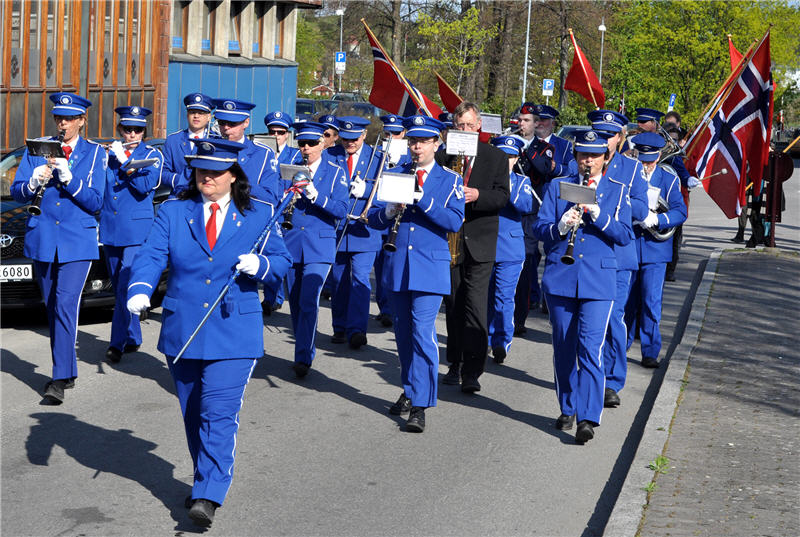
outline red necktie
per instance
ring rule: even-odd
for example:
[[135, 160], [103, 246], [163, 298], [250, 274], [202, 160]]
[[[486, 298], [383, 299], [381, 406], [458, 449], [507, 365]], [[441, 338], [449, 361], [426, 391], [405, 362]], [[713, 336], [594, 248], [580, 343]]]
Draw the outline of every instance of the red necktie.
[[472, 168], [472, 159], [471, 157], [467, 157], [466, 156], [465, 161], [466, 172], [463, 179], [463, 184], [465, 187], [468, 186], [469, 180], [471, 174]]
[[352, 178], [353, 170], [353, 154], [349, 154], [347, 161], [348, 171], [348, 176]]
[[71, 146], [67, 145], [63, 145], [62, 148], [63, 151], [66, 159], [69, 159], [72, 150]]
[[131, 154], [131, 151], [127, 150], [124, 151], [126, 152], [124, 152], [126, 156], [126, 157], [130, 158]]
[[425, 169], [421, 169], [416, 171], [417, 179], [417, 185], [421, 188], [423, 187], [424, 181], [424, 177], [426, 173]]
[[211, 250], [213, 250], [217, 237], [216, 214], [220, 207], [217, 203], [212, 203], [210, 206], [211, 214], [206, 224], [206, 233], [208, 242]]

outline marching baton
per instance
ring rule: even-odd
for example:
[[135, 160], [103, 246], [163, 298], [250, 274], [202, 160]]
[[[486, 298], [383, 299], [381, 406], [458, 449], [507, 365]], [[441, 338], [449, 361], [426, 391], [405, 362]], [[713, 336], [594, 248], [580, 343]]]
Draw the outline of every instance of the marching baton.
[[714, 177], [720, 175], [724, 175], [728, 174], [728, 169], [723, 167], [720, 171], [710, 175], [701, 179], [701, 181], [705, 181], [709, 180]]
[[[272, 229], [275, 225], [285, 209], [293, 198], [295, 193], [300, 193], [304, 187], [308, 184], [308, 180], [296, 183], [287, 189], [280, 203], [265, 228], [256, 240], [248, 253], [255, 253], [262, 241], [266, 242]], [[184, 353], [221, 301], [236, 279], [242, 272], [237, 268], [230, 277], [209, 309], [174, 359], [173, 364], [177, 363]]]
[[781, 152], [786, 153], [800, 140], [800, 135], [799, 135]]

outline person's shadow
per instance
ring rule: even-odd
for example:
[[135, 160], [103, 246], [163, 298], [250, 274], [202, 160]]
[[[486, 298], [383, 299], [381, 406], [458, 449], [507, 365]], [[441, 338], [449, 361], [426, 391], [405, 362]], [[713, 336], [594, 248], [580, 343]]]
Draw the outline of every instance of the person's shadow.
[[4, 349], [0, 353], [0, 370], [4, 373], [8, 373], [29, 387], [38, 394], [41, 394], [46, 384], [52, 378], [48, 375], [35, 371], [39, 366], [27, 361], [23, 360], [14, 353]]
[[185, 531], [199, 531], [188, 519], [188, 512], [184, 505], [185, 497], [191, 493], [191, 486], [173, 477], [174, 465], [152, 453], [158, 444], [132, 435], [132, 431], [125, 429], [114, 431], [83, 422], [68, 414], [43, 412], [30, 415], [39, 422], [32, 426], [25, 444], [28, 459], [31, 464], [47, 466], [53, 447], [58, 445], [77, 462], [100, 473], [107, 472], [137, 482], [168, 508], [173, 519], [177, 523], [175, 529]]

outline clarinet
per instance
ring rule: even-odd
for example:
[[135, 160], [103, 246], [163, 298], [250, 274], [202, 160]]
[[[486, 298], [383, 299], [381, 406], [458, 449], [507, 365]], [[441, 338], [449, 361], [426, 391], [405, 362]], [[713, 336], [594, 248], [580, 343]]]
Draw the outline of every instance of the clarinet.
[[[392, 227], [388, 235], [387, 240], [383, 245], [383, 249], [389, 252], [394, 252], [397, 250], [396, 241], [400, 223], [406, 207], [405, 206], [395, 215]], [[415, 161], [410, 172], [413, 176], [416, 172], [417, 164]]]
[[[43, 197], [47, 184], [41, 186], [36, 195], [33, 201], [26, 209], [27, 212], [32, 215], [41, 215], [41, 205]], [[65, 135], [65, 130], [60, 130], [56, 140], [60, 143], [62, 143]], [[54, 167], [48, 164], [48, 165], [52, 171], [53, 168]]]
[[[293, 198], [290, 203], [284, 214], [283, 222], [281, 222], [281, 227], [286, 230], [290, 230], [293, 229], [293, 225], [292, 221], [295, 204], [295, 199]], [[303, 154], [303, 165], [307, 167], [308, 165], [308, 156]], [[293, 184], [297, 177], [302, 172], [298, 172], [292, 180]], [[311, 180], [311, 178], [306, 175], [303, 179]]]
[[[565, 254], [561, 258], [561, 262], [567, 265], [571, 265], [575, 263], [575, 260], [573, 256], [574, 245], [576, 238], [577, 230], [579, 226], [574, 226], [571, 232]], [[591, 171], [588, 167], [584, 172], [582, 183], [583, 186], [587, 186], [589, 181]]]

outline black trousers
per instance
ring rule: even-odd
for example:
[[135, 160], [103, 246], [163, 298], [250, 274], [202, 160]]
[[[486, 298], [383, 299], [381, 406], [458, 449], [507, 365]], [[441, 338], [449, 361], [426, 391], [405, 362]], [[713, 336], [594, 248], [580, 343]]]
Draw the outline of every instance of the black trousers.
[[672, 253], [673, 251], [672, 262], [667, 263], [666, 272], [667, 274], [672, 273], [676, 270], [679, 258], [679, 251], [682, 238], [682, 225], [678, 225], [680, 226], [676, 226], [673, 236]]
[[449, 364], [462, 363], [462, 377], [472, 376], [477, 377], [483, 373], [486, 361], [488, 342], [487, 322], [488, 302], [488, 289], [494, 262], [477, 262], [466, 250], [463, 263], [451, 268], [451, 295], [445, 298], [447, 332], [448, 332], [446, 353]]

